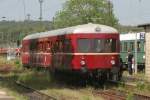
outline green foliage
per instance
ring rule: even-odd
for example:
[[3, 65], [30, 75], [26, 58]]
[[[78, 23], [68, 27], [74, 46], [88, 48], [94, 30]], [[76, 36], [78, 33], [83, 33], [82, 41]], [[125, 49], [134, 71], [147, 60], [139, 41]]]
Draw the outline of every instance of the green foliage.
[[127, 99], [125, 100], [134, 100], [134, 96], [133, 93], [129, 92], [127, 96]]
[[85, 96], [84, 98], [83, 96], [83, 100], [91, 100], [89, 96]]
[[136, 84], [138, 90], [144, 90], [146, 88], [146, 84], [145, 86], [144, 82], [137, 82], [137, 86]]
[[[39, 32], [46, 31], [51, 29], [51, 22], [49, 21], [42, 21], [44, 22], [36, 21], [23, 21], [25, 22], [21, 21], [23, 22], [19, 21], [20, 22], [14, 21], [1, 21], [0, 24], [0, 44], [6, 44], [15, 43], [17, 44], [17, 40], [19, 40], [21, 42], [22, 39], [27, 35], [33, 33]], [[7, 47], [5, 45], [3, 46]]]
[[64, 8], [60, 11], [58, 11], [55, 17], [54, 17], [52, 25], [53, 25], [53, 28], [62, 28], [70, 26], [72, 26], [80, 24], [85, 24], [90, 22], [104, 24], [112, 26], [118, 25], [118, 21], [115, 17], [112, 10], [113, 7], [111, 3], [106, 0], [69, 0], [64, 4]]
[[49, 86], [51, 82], [51, 78], [48, 71], [39, 71], [33, 70], [35, 71], [29, 71], [25, 73], [20, 75], [18, 79], [18, 81], [24, 82], [26, 84], [38, 89], [39, 88], [44, 88]]
[[124, 91], [125, 86], [125, 82], [120, 82], [118, 85], [118, 90], [122, 91], [123, 89]]
[[18, 59], [16, 59], [15, 62], [14, 62], [17, 69], [22, 69], [22, 65], [20, 60]]
[[150, 84], [148, 84], [147, 83], [146, 88], [150, 93]]

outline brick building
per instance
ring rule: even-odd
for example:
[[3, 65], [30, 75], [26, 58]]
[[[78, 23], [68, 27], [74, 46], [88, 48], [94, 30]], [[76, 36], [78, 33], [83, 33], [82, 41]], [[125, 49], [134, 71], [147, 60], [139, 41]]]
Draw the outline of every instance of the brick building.
[[145, 59], [146, 57], [145, 64], [145, 75], [147, 78], [149, 82], [150, 80], [150, 23], [148, 24], [139, 25], [138, 27], [143, 27], [146, 33], [145, 38]]

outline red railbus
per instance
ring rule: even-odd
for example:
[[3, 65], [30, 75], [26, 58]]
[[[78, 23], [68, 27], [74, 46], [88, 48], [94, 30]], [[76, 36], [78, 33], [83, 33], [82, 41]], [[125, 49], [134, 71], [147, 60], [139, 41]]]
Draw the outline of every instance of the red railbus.
[[30, 67], [28, 66], [37, 67], [42, 67], [47, 68], [51, 70], [65, 70], [75, 72], [83, 73], [87, 73], [87, 75], [91, 75], [92, 77], [105, 76], [113, 76], [117, 79], [120, 75], [120, 71], [119, 52], [119, 34], [117, 30], [111, 27], [103, 25], [90, 23], [88, 24], [80, 25], [56, 30], [39, 33], [32, 34], [25, 37], [22, 42], [22, 51], [21, 55], [22, 59], [22, 63], [24, 67]]

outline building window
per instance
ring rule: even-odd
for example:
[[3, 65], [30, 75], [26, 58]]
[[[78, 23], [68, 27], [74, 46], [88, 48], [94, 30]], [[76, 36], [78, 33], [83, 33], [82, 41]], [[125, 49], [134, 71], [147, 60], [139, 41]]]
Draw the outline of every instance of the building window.
[[130, 42], [130, 50], [133, 51], [134, 51], [134, 42]]
[[137, 45], [137, 51], [140, 51], [141, 47], [141, 44], [138, 40]]
[[122, 43], [120, 43], [120, 51], [124, 51], [122, 49], [123, 44], [122, 46]]

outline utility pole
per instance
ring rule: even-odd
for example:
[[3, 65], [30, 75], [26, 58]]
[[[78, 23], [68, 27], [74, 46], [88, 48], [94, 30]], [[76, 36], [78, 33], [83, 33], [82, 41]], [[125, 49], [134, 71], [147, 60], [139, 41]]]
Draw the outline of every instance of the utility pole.
[[27, 20], [30, 21], [30, 19], [31, 15], [29, 14], [27, 14]]
[[24, 12], [24, 22], [26, 19], [26, 5], [24, 0], [23, 0], [23, 4]]
[[135, 74], [137, 74], [137, 33], [135, 33]]
[[39, 18], [41, 22], [42, 20], [42, 8], [43, 0], [39, 0], [40, 6], [40, 17]]

